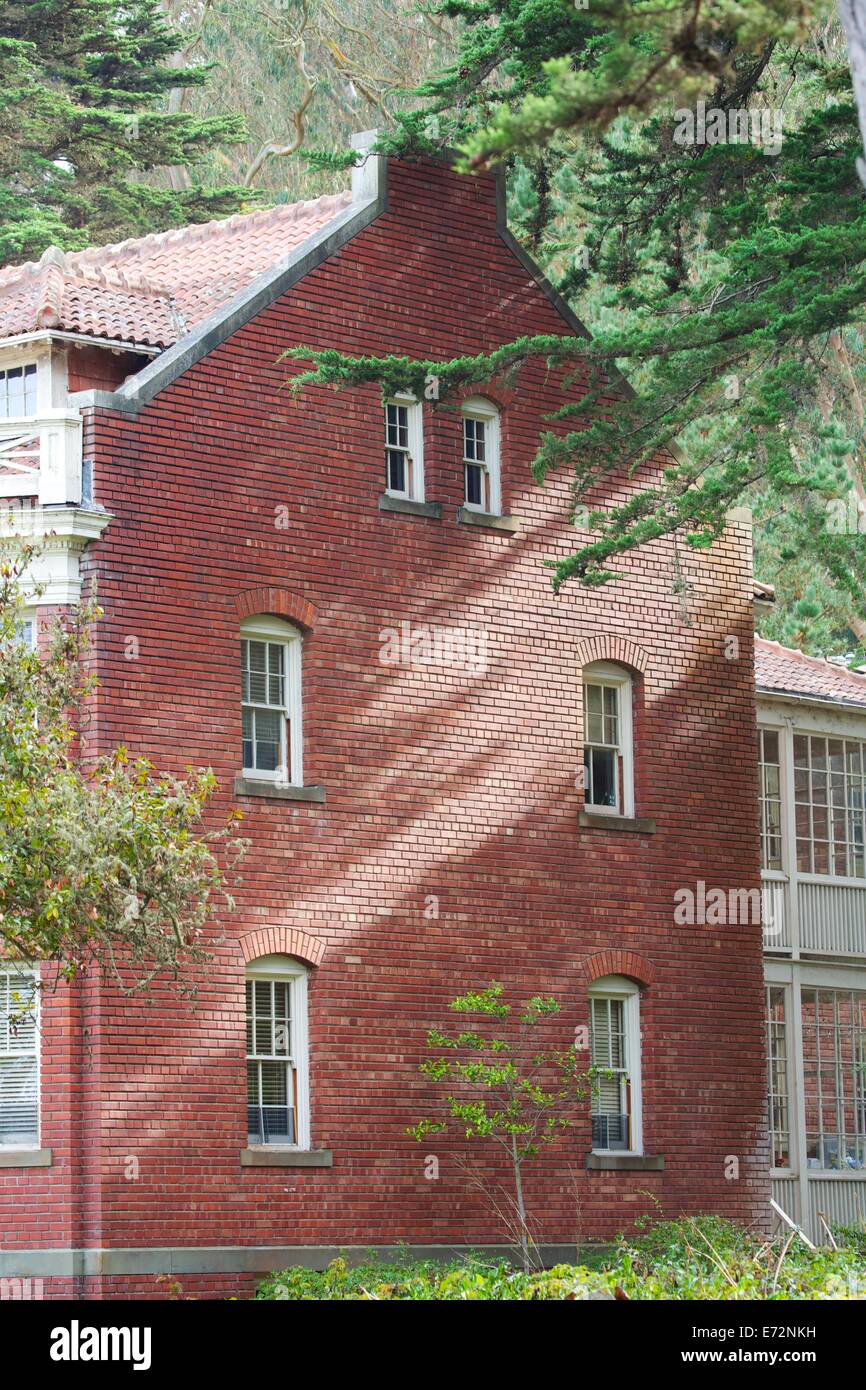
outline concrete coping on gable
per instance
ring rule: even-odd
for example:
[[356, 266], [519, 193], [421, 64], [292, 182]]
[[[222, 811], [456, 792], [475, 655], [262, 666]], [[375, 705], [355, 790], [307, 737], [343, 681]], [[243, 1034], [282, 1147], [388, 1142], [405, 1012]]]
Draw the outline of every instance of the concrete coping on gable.
[[[286, 256], [144, 367], [116, 391], [89, 391], [70, 394], [70, 404], [81, 409], [97, 408], [135, 415], [163, 389], [215, 349], [309, 273], [326, 261], [375, 220], [387, 208], [387, 160], [381, 156], [369, 154], [353, 172], [353, 200], [350, 206], [302, 242]], [[371, 132], [358, 137], [361, 151], [369, 147]]]

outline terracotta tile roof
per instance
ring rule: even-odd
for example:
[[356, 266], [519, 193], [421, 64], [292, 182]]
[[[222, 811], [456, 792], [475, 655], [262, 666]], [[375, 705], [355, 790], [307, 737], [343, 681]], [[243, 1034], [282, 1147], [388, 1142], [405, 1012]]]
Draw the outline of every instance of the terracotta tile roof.
[[759, 691], [796, 695], [826, 701], [833, 701], [866, 706], [866, 676], [824, 660], [806, 655], [800, 650], [786, 648], [777, 643], [757, 638], [755, 644], [756, 683]]
[[282, 259], [351, 204], [349, 191], [311, 201], [285, 205], [78, 252], [49, 248], [38, 262], [0, 269], [0, 338], [50, 328], [164, 349]]

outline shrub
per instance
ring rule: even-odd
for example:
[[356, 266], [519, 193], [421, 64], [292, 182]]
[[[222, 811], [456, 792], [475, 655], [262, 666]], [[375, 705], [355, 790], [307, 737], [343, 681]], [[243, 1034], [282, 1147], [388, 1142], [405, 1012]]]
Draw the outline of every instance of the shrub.
[[644, 1300], [804, 1300], [866, 1298], [866, 1252], [863, 1247], [863, 1232], [853, 1231], [857, 1238], [836, 1251], [826, 1247], [811, 1251], [798, 1238], [785, 1235], [762, 1241], [743, 1228], [713, 1217], [654, 1223], [637, 1236], [622, 1237], [595, 1269], [583, 1264], [562, 1264], [548, 1270], [528, 1273], [507, 1263], [470, 1255], [450, 1262], [378, 1261], [373, 1254], [367, 1262], [351, 1268], [342, 1257], [320, 1272], [296, 1267], [267, 1277], [256, 1296], [268, 1300], [396, 1300], [400, 1301], [533, 1300], [579, 1300], [593, 1297]]

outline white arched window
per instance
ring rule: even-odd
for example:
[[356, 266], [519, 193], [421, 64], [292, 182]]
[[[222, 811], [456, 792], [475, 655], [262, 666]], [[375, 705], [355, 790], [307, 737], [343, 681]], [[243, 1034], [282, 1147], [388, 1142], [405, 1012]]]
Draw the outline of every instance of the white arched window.
[[243, 773], [248, 778], [298, 786], [303, 784], [303, 748], [301, 694], [301, 635], [298, 629], [278, 618], [259, 616], [244, 621], [241, 630]]
[[583, 668], [584, 725], [584, 763], [585, 805], [594, 812], [634, 817], [634, 808], [632, 708], [632, 686], [630, 674], [622, 667], [597, 661]]
[[482, 397], [471, 397], [463, 402], [461, 409], [463, 437], [464, 505], [469, 510], [499, 516], [502, 508], [500, 457], [500, 429], [499, 412], [491, 402]]
[[250, 1145], [275, 1145], [306, 1150], [310, 1147], [307, 990], [307, 970], [301, 963], [288, 956], [273, 955], [256, 959], [247, 966], [246, 989], [246, 1033], [248, 1140]]
[[385, 491], [388, 496], [418, 502], [424, 502], [423, 420], [422, 405], [412, 395], [400, 393], [385, 403]]
[[592, 1142], [594, 1151], [641, 1153], [643, 1144], [641, 1089], [639, 988], [635, 982], [620, 976], [605, 976], [590, 984], [590, 1032], [592, 1065], [596, 1069], [592, 1101]]

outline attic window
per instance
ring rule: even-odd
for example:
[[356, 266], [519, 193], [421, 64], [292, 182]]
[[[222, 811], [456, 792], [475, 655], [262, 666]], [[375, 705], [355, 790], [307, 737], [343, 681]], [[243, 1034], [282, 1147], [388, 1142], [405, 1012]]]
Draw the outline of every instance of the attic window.
[[494, 515], [501, 514], [501, 489], [499, 447], [499, 415], [493, 404], [480, 397], [473, 397], [463, 403], [462, 411], [463, 425], [464, 503], [467, 510]]
[[10, 368], [0, 371], [0, 418], [22, 418], [35, 416], [37, 412], [37, 367], [35, 362]]

